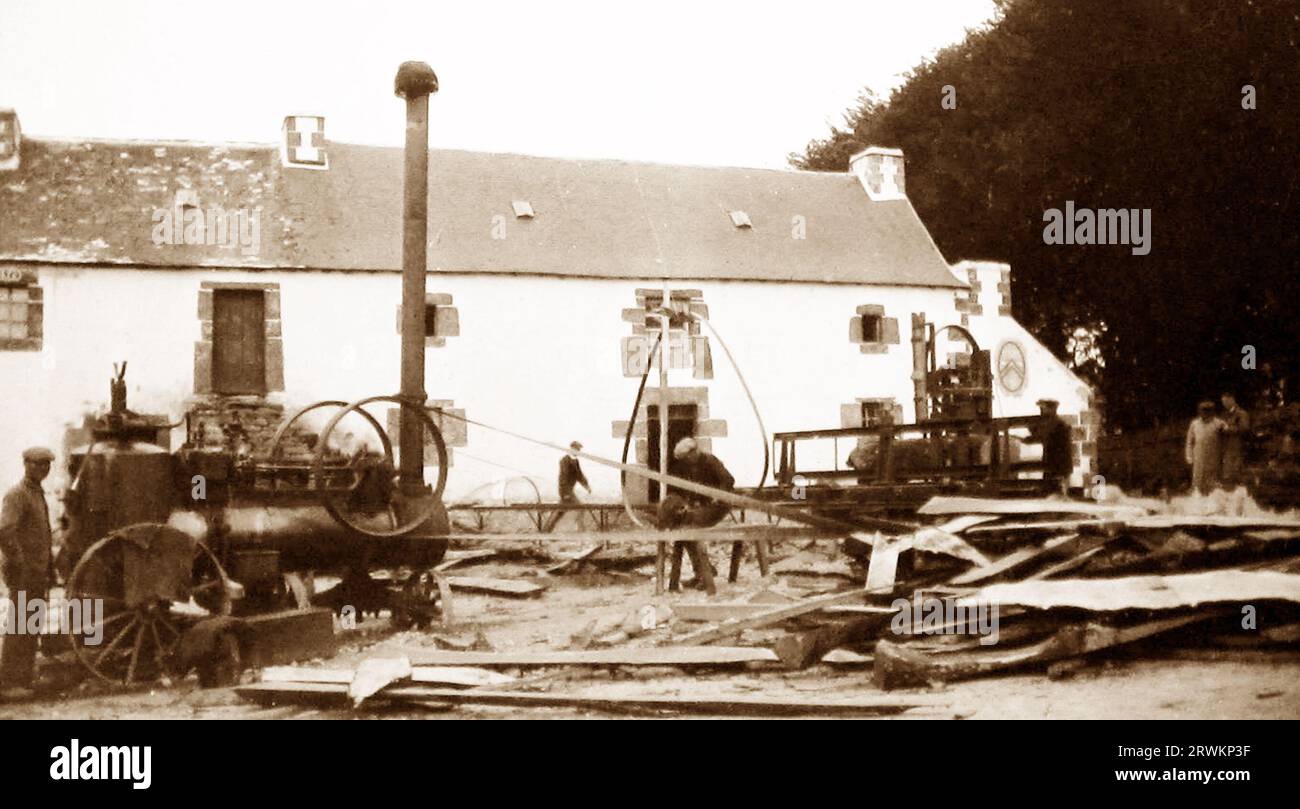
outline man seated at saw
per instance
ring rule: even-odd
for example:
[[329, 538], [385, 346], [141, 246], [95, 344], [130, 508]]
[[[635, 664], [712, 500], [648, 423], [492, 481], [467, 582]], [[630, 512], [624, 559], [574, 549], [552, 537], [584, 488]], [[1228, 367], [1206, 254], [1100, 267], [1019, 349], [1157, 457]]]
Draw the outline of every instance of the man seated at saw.
[[[715, 525], [727, 515], [730, 507], [707, 496], [669, 487], [669, 493], [660, 506], [660, 526], [669, 529], [687, 526], [704, 527]], [[669, 473], [704, 486], [729, 492], [734, 490], [734, 478], [716, 456], [700, 450], [695, 439], [687, 437], [678, 442], [673, 451], [674, 461]]]

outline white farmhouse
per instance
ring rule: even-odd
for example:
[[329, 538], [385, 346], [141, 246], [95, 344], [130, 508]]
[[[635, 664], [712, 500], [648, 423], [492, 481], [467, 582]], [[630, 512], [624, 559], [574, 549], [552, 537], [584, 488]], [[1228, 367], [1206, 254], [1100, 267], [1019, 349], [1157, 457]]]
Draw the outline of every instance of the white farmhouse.
[[[740, 486], [758, 483], [763, 446], [744, 390], [708, 325], [727, 343], [771, 431], [859, 425], [884, 409], [914, 420], [912, 324], [963, 325], [994, 358], [994, 416], [1033, 414], [1037, 398], [1053, 397], [1076, 427], [1076, 486], [1091, 472], [1100, 417], [1087, 387], [1011, 317], [1009, 267], [982, 261], [948, 266], [904, 194], [904, 160], [897, 150], [868, 149], [842, 174], [435, 151], [430, 156], [427, 390], [432, 399], [477, 421], [561, 444], [580, 439], [588, 452], [618, 458], [645, 355], [665, 286], [674, 305], [709, 320], [679, 319], [670, 344], [670, 424], [696, 435], [733, 470]], [[238, 413], [262, 436], [282, 412], [319, 398], [353, 400], [398, 388], [402, 151], [327, 142], [320, 120], [287, 119], [282, 144], [20, 140], [16, 114], [0, 113], [11, 159], [0, 180], [0, 482], [17, 480], [23, 446], [46, 443], [60, 453], [84, 441], [84, 419], [105, 407], [113, 362], [128, 361], [129, 404], [134, 411], [203, 418]], [[518, 474], [553, 482], [558, 456], [550, 450], [444, 417], [453, 448], [448, 497]], [[636, 462], [657, 462], [648, 429], [644, 405], [634, 426]], [[587, 466], [596, 493], [616, 497], [618, 473]], [[969, 346], [954, 339], [939, 354], [957, 361]], [[658, 409], [657, 372], [642, 404]]]

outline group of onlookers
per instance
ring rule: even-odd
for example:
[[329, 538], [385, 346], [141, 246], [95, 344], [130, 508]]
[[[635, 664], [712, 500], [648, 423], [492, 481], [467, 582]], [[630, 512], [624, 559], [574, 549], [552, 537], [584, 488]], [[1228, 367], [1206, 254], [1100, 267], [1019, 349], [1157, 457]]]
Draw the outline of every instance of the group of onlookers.
[[1250, 428], [1249, 415], [1238, 404], [1234, 394], [1224, 392], [1220, 398], [1222, 412], [1218, 411], [1214, 402], [1207, 399], [1198, 405], [1198, 415], [1190, 422], [1185, 443], [1185, 459], [1192, 469], [1192, 483], [1194, 490], [1203, 495], [1209, 494], [1217, 488], [1234, 489], [1243, 483], [1243, 475], [1245, 440]]

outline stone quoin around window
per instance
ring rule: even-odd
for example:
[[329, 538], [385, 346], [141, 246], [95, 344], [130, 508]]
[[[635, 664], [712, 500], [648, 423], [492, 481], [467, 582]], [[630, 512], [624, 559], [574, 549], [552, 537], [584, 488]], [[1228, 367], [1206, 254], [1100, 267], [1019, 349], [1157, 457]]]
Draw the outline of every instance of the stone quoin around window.
[[[688, 314], [708, 319], [708, 306], [702, 301], [703, 291], [693, 289], [670, 290], [669, 308], [674, 313], [669, 319], [669, 344], [667, 348], [670, 369], [691, 369], [693, 379], [708, 380], [713, 378], [712, 356], [708, 337], [700, 333], [700, 322]], [[661, 331], [661, 320], [656, 311], [662, 307], [663, 291], [654, 289], [636, 289], [637, 308], [622, 309], [622, 320], [631, 323], [631, 336], [622, 338], [620, 349], [624, 377], [640, 377], [648, 367], [657, 368], [657, 361], [651, 352]]]
[[855, 314], [850, 320], [849, 331], [849, 340], [859, 346], [861, 352], [871, 354], [886, 353], [889, 345], [900, 345], [898, 319], [885, 317], [884, 306], [868, 304], [857, 307]]
[[[426, 347], [445, 347], [447, 337], [460, 336], [458, 311], [453, 305], [453, 295], [441, 293], [428, 293], [425, 297], [425, 341]], [[400, 336], [402, 327], [402, 307], [399, 303], [396, 308], [396, 329]]]

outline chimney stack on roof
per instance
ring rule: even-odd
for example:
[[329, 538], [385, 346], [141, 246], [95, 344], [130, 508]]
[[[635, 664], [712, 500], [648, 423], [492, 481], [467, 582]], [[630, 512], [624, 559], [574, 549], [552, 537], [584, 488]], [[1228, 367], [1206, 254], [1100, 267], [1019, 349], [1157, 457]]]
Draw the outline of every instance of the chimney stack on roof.
[[289, 167], [322, 170], [328, 170], [328, 158], [325, 146], [324, 117], [308, 115], [290, 115], [285, 117], [282, 128], [281, 149], [282, 166]]
[[899, 149], [872, 146], [850, 157], [849, 170], [861, 183], [872, 201], [905, 199], [904, 153]]
[[0, 108], [0, 171], [9, 171], [19, 168], [20, 158], [21, 136], [18, 118], [15, 110], [8, 108]]

